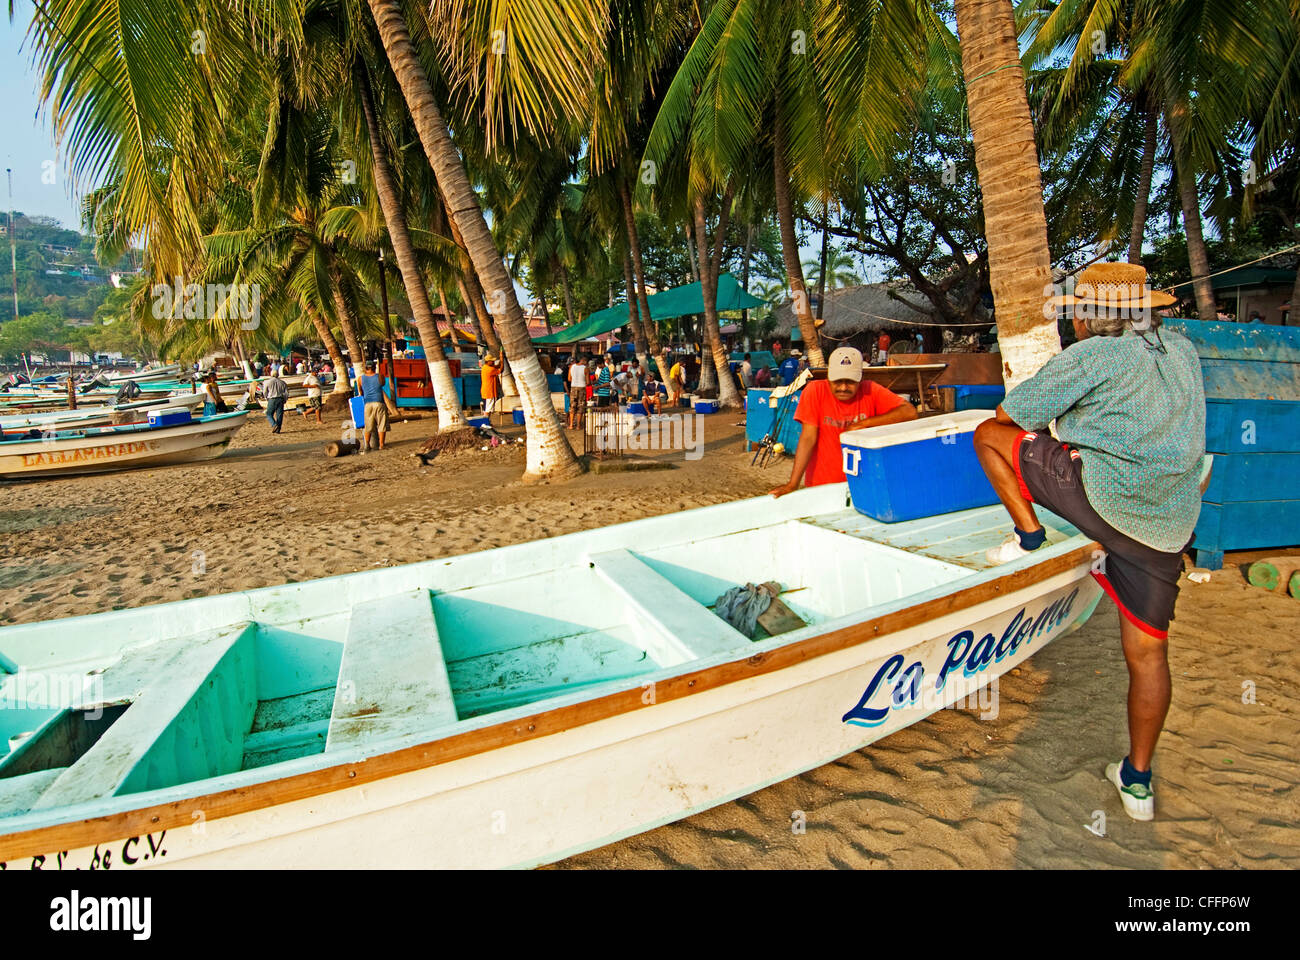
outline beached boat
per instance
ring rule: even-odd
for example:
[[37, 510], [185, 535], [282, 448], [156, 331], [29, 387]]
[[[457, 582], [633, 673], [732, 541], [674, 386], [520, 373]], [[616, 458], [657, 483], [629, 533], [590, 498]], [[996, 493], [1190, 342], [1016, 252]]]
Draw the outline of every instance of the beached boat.
[[[699, 509], [483, 552], [314, 581], [0, 629], [0, 859], [11, 867], [494, 867], [544, 864], [707, 809], [853, 752], [978, 690], [1090, 617], [1101, 591], [1091, 576], [1095, 545], [1047, 513], [1048, 545], [1023, 559], [990, 570], [983, 555], [1008, 529], [1004, 510], [988, 507], [893, 524], [874, 521], [849, 507], [844, 484]], [[728, 588], [773, 579], [793, 616], [763, 639], [750, 640], [709, 608]]]
[[188, 409], [193, 411], [202, 408], [205, 398], [202, 394], [179, 394], [155, 397], [123, 404], [83, 406], [75, 410], [67, 409], [15, 415], [0, 415], [0, 431], [7, 436], [20, 435], [30, 431], [65, 430], [84, 427], [113, 424], [115, 416], [123, 414], [134, 414], [140, 419], [146, 419], [150, 410]]
[[210, 459], [221, 455], [248, 415], [246, 411], [199, 418], [178, 425], [153, 427], [146, 423], [103, 427], [86, 427], [48, 432], [39, 439], [17, 439], [0, 441], [0, 477], [15, 479], [106, 472], [138, 467], [148, 467]]

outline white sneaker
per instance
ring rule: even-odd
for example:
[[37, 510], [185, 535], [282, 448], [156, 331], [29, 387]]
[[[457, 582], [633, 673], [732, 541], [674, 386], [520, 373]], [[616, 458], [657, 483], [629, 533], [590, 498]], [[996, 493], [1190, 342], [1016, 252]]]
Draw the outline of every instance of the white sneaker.
[[1150, 787], [1137, 784], [1125, 786], [1121, 778], [1121, 763], [1111, 763], [1106, 768], [1105, 775], [1115, 786], [1119, 792], [1126, 814], [1131, 818], [1138, 821], [1150, 821], [1154, 819], [1154, 794]]
[[1032, 551], [1025, 550], [1020, 544], [1017, 536], [1013, 531], [1004, 542], [997, 547], [989, 549], [986, 553], [986, 558], [991, 565], [1000, 565], [1020, 558], [1027, 555]]

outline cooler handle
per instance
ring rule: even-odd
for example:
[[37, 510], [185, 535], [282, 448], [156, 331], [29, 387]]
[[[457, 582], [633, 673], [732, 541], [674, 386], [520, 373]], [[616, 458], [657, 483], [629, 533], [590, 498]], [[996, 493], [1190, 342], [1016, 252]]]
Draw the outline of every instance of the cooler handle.
[[[852, 447], [842, 446], [843, 464], [843, 471], [846, 476], [857, 476], [860, 462], [861, 453], [860, 449]], [[850, 466], [850, 454], [852, 457], [852, 463]]]

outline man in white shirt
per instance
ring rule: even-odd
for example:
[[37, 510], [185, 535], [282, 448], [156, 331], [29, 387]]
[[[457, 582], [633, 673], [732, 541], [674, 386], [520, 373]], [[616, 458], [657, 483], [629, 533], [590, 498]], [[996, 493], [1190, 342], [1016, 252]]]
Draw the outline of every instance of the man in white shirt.
[[[309, 371], [303, 381], [303, 385], [307, 390], [307, 403], [302, 409], [303, 418], [309, 417], [314, 409], [317, 425], [322, 424], [321, 414], [322, 410], [322, 391], [320, 381], [316, 375]], [[303, 366], [300, 362], [299, 367]]]
[[588, 371], [584, 356], [578, 356], [567, 371], [570, 402], [568, 416], [568, 429], [577, 429], [582, 420], [585, 410], [587, 395]]

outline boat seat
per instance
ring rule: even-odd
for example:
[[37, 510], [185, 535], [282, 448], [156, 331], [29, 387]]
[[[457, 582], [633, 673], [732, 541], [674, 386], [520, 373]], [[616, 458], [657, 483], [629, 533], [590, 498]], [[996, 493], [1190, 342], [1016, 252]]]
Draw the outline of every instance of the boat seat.
[[751, 645], [751, 641], [625, 548], [589, 555], [588, 560], [598, 575], [634, 609], [640, 619], [651, 624], [658, 636], [656, 645], [647, 644], [647, 652], [662, 666], [671, 666], [695, 660], [733, 652]]
[[[140, 661], [152, 664], [155, 672], [112, 726], [54, 782], [31, 807], [35, 810], [66, 806], [104, 797], [173, 785], [237, 770], [242, 756], [242, 738], [249, 728], [256, 701], [255, 661], [251, 643], [256, 626], [243, 622], [183, 638], [141, 653]], [[112, 679], [112, 667], [105, 674], [105, 691], [116, 700], [143, 682], [135, 669], [122, 686]]]
[[27, 812], [41, 795], [67, 768], [55, 767], [9, 777], [0, 778], [0, 816], [14, 816]]
[[428, 589], [420, 589], [352, 606], [326, 742], [326, 751], [371, 744], [418, 733], [459, 720]]

